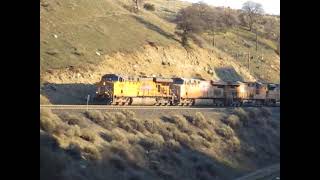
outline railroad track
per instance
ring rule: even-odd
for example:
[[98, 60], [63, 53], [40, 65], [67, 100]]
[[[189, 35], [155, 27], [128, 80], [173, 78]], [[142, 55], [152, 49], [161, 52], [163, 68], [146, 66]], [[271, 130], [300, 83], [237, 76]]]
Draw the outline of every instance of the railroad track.
[[235, 179], [236, 180], [280, 180], [280, 164], [277, 164], [270, 166], [256, 171], [245, 176]]
[[[55, 109], [69, 109], [73, 110], [84, 109], [88, 109], [93, 110], [93, 109], [97, 110], [110, 109], [158, 109], [183, 110], [200, 110], [198, 109], [205, 110], [216, 109], [231, 108], [235, 108], [233, 107], [220, 107], [200, 106], [156, 106], [123, 106], [103, 105], [59, 105], [40, 105], [40, 108]], [[247, 107], [249, 106], [245, 106], [243, 107]]]
[[176, 110], [174, 109], [180, 110], [195, 109], [193, 110], [199, 109], [203, 109], [201, 110], [207, 109], [211, 109], [224, 108], [222, 107], [194, 107], [168, 106], [121, 106], [103, 105], [62, 105], [40, 105], [40, 108], [57, 109], [70, 109], [74, 110], [83, 109], [88, 109], [93, 110], [93, 109], [97, 110], [110, 109], [165, 109]]

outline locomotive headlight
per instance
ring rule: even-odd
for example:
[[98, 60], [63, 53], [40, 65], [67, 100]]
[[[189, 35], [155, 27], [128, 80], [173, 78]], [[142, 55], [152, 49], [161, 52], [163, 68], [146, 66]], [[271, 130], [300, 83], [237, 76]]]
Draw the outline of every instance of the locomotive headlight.
[[243, 85], [242, 87], [241, 84], [239, 88], [240, 93], [245, 93], [245, 89]]

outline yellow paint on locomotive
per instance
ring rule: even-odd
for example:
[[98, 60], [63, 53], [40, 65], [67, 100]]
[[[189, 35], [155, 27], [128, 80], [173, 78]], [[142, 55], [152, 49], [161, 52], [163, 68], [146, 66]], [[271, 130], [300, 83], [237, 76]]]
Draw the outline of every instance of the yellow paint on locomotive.
[[169, 84], [161, 83], [157, 83], [151, 80], [144, 80], [142, 81], [121, 81], [123, 82], [118, 81], [114, 82], [113, 91], [113, 96], [122, 97], [156, 97], [161, 96], [165, 97], [170, 96], [170, 91]]

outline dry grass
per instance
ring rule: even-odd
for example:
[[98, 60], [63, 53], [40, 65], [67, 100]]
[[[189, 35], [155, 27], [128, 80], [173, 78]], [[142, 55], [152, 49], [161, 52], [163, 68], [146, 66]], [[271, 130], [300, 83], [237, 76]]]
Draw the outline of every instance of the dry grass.
[[51, 103], [48, 98], [43, 95], [40, 94], [40, 104], [47, 105], [47, 104], [51, 104]]
[[[101, 128], [101, 124], [93, 123], [84, 128], [78, 125], [78, 120], [70, 120], [77, 116], [82, 117], [82, 114], [73, 113], [57, 115], [47, 110], [41, 112], [41, 118], [50, 120], [42, 120], [41, 124], [51, 124], [46, 126], [49, 134], [54, 134], [58, 145], [69, 159], [70, 163], [63, 161], [61, 166], [58, 161], [51, 164], [57, 163], [57, 167], [51, 167], [53, 172], [60, 176], [64, 172], [66, 179], [74, 179], [67, 173], [71, 170], [79, 176], [75, 179], [81, 179], [80, 170], [92, 177], [113, 179], [118, 178], [128, 180], [132, 177], [139, 179], [188, 179], [192, 180], [199, 179], [233, 179], [235, 170], [228, 169], [228, 165], [234, 167], [260, 164], [264, 164], [266, 158], [271, 158], [271, 162], [279, 156], [280, 147], [278, 143], [274, 142], [278, 137], [279, 129], [273, 127], [280, 123], [276, 120], [265, 118], [262, 110], [240, 108], [226, 114], [222, 113], [218, 117], [222, 117], [221, 122], [216, 118], [206, 118], [200, 112], [189, 116], [176, 115], [161, 119], [153, 119], [143, 120], [138, 118], [131, 112], [106, 113], [96, 112], [84, 115], [88, 118], [82, 118], [87, 123], [98, 119], [112, 123], [112, 129]], [[253, 117], [266, 119], [266, 126], [255, 123]], [[246, 119], [250, 126], [243, 128], [238, 128], [243, 121], [241, 117]], [[79, 163], [85, 163], [86, 168], [79, 167]], [[61, 135], [57, 135], [56, 129], [61, 129]], [[255, 112], [254, 116], [248, 111]], [[223, 177], [226, 173], [229, 177]]]

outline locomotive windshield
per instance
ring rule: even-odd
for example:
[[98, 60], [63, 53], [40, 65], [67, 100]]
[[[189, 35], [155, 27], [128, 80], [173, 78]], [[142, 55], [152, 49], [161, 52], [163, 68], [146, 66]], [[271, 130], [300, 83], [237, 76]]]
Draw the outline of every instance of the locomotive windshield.
[[102, 79], [106, 81], [113, 81], [111, 82], [118, 81], [123, 81], [123, 78], [115, 74], [107, 74], [103, 76]]
[[278, 86], [274, 84], [273, 84], [269, 84], [268, 86], [268, 90], [273, 90]]
[[184, 84], [184, 80], [180, 78], [173, 78], [173, 83], [176, 84]]

